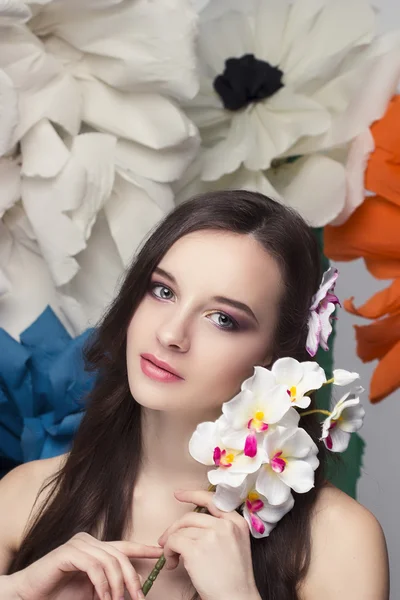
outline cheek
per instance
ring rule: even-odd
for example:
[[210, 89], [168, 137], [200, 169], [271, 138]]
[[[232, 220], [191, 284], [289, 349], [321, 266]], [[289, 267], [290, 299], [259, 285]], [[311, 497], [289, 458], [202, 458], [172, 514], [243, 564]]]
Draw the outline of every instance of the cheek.
[[209, 398], [214, 405], [228, 400], [235, 396], [240, 390], [241, 383], [246, 379], [252, 376], [254, 371], [254, 366], [262, 364], [265, 354], [265, 342], [257, 336], [242, 336], [236, 339], [230, 338], [227, 333], [227, 339], [220, 343], [209, 345], [206, 352], [201, 352], [202, 356], [199, 360], [198, 381], [203, 391], [202, 398]]

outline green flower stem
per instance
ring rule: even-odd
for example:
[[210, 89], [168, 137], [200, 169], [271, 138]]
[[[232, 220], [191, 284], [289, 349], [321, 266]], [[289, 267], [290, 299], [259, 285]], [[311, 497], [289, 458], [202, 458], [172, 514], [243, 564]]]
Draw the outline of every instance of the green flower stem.
[[[152, 587], [154, 583], [160, 572], [164, 566], [166, 561], [164, 553], [159, 559], [146, 580], [143, 585], [142, 590], [143, 594], [146, 596]], [[197, 506], [193, 512], [200, 513], [209, 513], [206, 507]], [[207, 490], [212, 492], [216, 490], [216, 485], [210, 485]]]
[[317, 409], [313, 409], [315, 410], [312, 410], [304, 412], [301, 413], [301, 417], [307, 416], [313, 414], [319, 413], [324, 415], [329, 416], [331, 415], [331, 412], [327, 410]]

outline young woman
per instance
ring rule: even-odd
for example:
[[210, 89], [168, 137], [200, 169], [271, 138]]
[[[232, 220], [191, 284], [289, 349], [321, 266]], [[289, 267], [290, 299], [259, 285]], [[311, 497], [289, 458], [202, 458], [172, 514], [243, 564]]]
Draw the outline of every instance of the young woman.
[[[311, 230], [296, 213], [259, 194], [242, 191], [225, 191], [203, 195], [181, 205], [164, 219], [144, 245], [130, 269], [112, 306], [108, 309], [87, 352], [87, 360], [100, 374], [70, 452], [61, 457], [29, 463], [15, 469], [0, 481], [0, 597], [5, 600], [72, 600], [140, 598], [140, 576], [144, 581], [163, 550], [168, 561], [149, 594], [149, 599], [253, 600], [388, 600], [387, 554], [383, 534], [375, 518], [362, 506], [324, 481], [320, 426], [311, 414], [300, 422], [320, 447], [320, 468], [316, 471], [315, 486], [309, 493], [295, 495], [294, 507], [265, 539], [251, 538], [248, 525], [239, 512], [222, 512], [214, 506], [208, 487], [207, 467], [193, 460], [188, 451], [188, 442], [198, 423], [218, 418], [222, 404], [235, 396], [244, 380], [251, 376], [255, 365], [268, 366], [284, 355], [307, 361], [306, 344], [309, 308], [321, 281], [319, 251]], [[206, 507], [210, 514], [193, 513], [194, 504]]]

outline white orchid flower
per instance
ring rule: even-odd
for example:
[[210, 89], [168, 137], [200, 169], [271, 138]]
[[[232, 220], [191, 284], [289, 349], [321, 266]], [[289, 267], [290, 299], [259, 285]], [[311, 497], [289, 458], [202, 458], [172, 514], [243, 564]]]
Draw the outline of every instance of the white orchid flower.
[[361, 377], [357, 372], [352, 372], [342, 369], [333, 369], [333, 385], [342, 386], [346, 386], [351, 384], [355, 381]]
[[242, 448], [238, 447], [228, 447], [221, 438], [221, 429], [226, 425], [224, 415], [215, 422], [205, 422], [198, 425], [189, 442], [189, 452], [193, 458], [202, 464], [217, 467], [217, 469], [208, 472], [208, 478], [211, 484], [216, 485], [223, 484], [235, 487], [241, 485], [249, 473], [255, 472], [260, 468], [264, 456], [264, 452], [262, 448], [252, 457], [246, 456]]
[[310, 405], [311, 399], [307, 394], [314, 390], [319, 390], [326, 381], [326, 376], [324, 371], [315, 361], [308, 361], [300, 362], [293, 358], [289, 357], [285, 357], [277, 360], [272, 366], [271, 371], [275, 378], [277, 383], [286, 386], [292, 405], [301, 408], [306, 408]]
[[243, 505], [243, 515], [249, 526], [250, 531], [253, 537], [258, 538], [267, 537], [276, 525], [294, 506], [294, 500], [292, 495], [282, 504], [277, 506], [270, 504], [266, 498], [255, 490], [255, 485], [257, 477], [257, 473], [245, 477], [245, 481], [239, 486], [235, 488], [219, 484], [213, 497], [213, 502], [220, 510], [229, 512], [234, 510]]
[[279, 427], [270, 435], [265, 437], [263, 445], [266, 456], [266, 463], [261, 468], [256, 481], [256, 491], [265, 496], [272, 505], [278, 505], [288, 501], [291, 489], [299, 493], [304, 493], [310, 490], [314, 485], [314, 472], [320, 463], [317, 457], [318, 448], [309, 435], [303, 428], [291, 429]]
[[314, 357], [320, 344], [324, 350], [328, 350], [328, 339], [332, 331], [331, 318], [332, 314], [336, 308], [336, 304], [340, 304], [337, 296], [333, 294], [334, 287], [338, 276], [338, 270], [331, 266], [323, 275], [321, 285], [312, 300], [308, 324], [309, 330], [306, 343], [307, 352]]
[[363, 390], [362, 386], [353, 392], [349, 392], [343, 396], [335, 406], [330, 415], [322, 424], [322, 434], [321, 438], [328, 449], [334, 452], [342, 452], [346, 450], [350, 441], [351, 433], [358, 431], [362, 427], [365, 414], [365, 409], [360, 403], [359, 395]]
[[[291, 407], [291, 400], [286, 386], [277, 384], [273, 373], [265, 368], [256, 365], [253, 375], [242, 383], [240, 392], [231, 400], [222, 405], [222, 410], [225, 420], [226, 427], [222, 431], [222, 438], [225, 443], [233, 444], [237, 447], [243, 449], [246, 456], [251, 457], [256, 456], [262, 436], [268, 432], [274, 426], [281, 422]], [[290, 422], [297, 418], [292, 412], [289, 416]]]

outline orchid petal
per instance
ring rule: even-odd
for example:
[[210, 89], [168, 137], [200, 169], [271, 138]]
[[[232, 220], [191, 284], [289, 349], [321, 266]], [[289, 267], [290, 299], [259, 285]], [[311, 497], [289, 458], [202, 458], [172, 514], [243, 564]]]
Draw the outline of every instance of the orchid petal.
[[308, 352], [311, 356], [315, 356], [317, 352], [319, 346], [322, 327], [321, 322], [319, 316], [315, 311], [311, 311], [309, 316], [308, 325], [308, 333], [306, 343], [306, 347]]
[[266, 497], [270, 504], [275, 505], [280, 505], [288, 501], [290, 494], [290, 488], [278, 475], [274, 473], [269, 465], [263, 465], [259, 473], [256, 484], [256, 491]]
[[332, 384], [340, 386], [345, 386], [350, 384], [360, 377], [359, 373], [354, 372], [350, 372], [343, 369], [333, 369], [333, 376], [334, 380]]
[[309, 491], [314, 485], [314, 471], [311, 466], [306, 461], [298, 460], [289, 460], [285, 469], [279, 476], [283, 482], [297, 493], [304, 493]]

